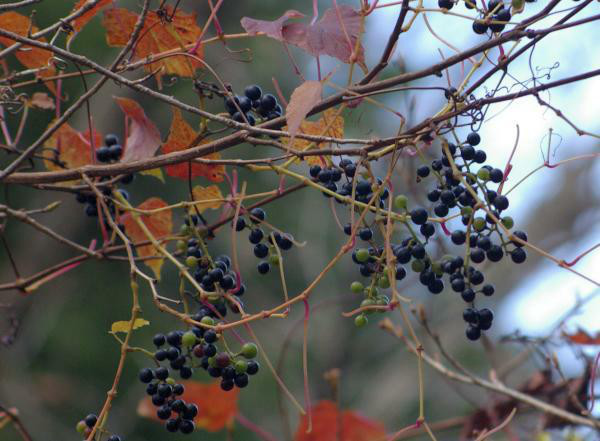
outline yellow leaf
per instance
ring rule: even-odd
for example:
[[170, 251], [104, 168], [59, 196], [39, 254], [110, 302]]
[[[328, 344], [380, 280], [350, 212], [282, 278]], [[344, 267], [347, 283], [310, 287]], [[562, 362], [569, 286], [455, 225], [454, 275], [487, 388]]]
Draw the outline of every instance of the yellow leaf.
[[[322, 117], [316, 121], [303, 121], [300, 126], [298, 133], [319, 136], [324, 136], [336, 138], [342, 138], [344, 135], [344, 118], [338, 114], [338, 110], [331, 108], [322, 113]], [[293, 148], [297, 150], [304, 151], [311, 149], [322, 149], [330, 147], [330, 143], [321, 143], [317, 144], [311, 141], [299, 138], [295, 138], [293, 144]], [[315, 164], [320, 165], [324, 165], [319, 156], [310, 156], [305, 159], [307, 163], [311, 165]], [[285, 139], [281, 142], [286, 142], [289, 140]]]
[[166, 183], [165, 182], [164, 176], [162, 170], [163, 169], [157, 168], [153, 169], [145, 170], [139, 172], [140, 174], [154, 177], [161, 181], [162, 183]]
[[[215, 184], [207, 187], [197, 186], [193, 188], [193, 195], [195, 203], [194, 204], [197, 208], [200, 213], [204, 212], [207, 209], [218, 209], [222, 206], [223, 202], [223, 196], [219, 188]], [[190, 209], [190, 213], [193, 214], [195, 210]]]
[[[110, 333], [125, 332], [129, 331], [130, 321], [117, 321], [112, 324]], [[142, 318], [137, 318], [132, 326], [134, 330], [144, 326], [149, 325], [150, 322]]]

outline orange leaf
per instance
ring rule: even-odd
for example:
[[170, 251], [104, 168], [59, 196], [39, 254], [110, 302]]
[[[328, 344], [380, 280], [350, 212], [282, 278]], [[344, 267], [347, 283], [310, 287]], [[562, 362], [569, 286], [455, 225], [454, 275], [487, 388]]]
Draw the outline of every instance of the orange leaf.
[[318, 403], [312, 410], [312, 432], [306, 433], [308, 426], [308, 417], [303, 415], [295, 435], [294, 441], [329, 441], [333, 440], [344, 441], [381, 441], [386, 439], [386, 434], [382, 423], [363, 417], [352, 411], [339, 411], [335, 403], [331, 401], [325, 400]]
[[[325, 136], [337, 138], [342, 138], [344, 135], [344, 120], [342, 116], [336, 116], [338, 110], [331, 108], [322, 113], [322, 117], [316, 121], [303, 121], [300, 126], [298, 133], [319, 136]], [[325, 148], [330, 147], [330, 143], [320, 143], [317, 145], [311, 141], [303, 139], [296, 138], [293, 144], [293, 148], [297, 150], [304, 151], [310, 148]], [[315, 164], [319, 165], [323, 165], [318, 156], [310, 156], [306, 158], [306, 162], [311, 165]]]
[[[155, 10], [147, 14], [146, 20], [139, 39], [134, 48], [136, 58], [141, 59], [167, 51], [185, 51], [184, 46], [196, 43], [201, 35], [201, 29], [196, 25], [196, 13], [188, 14], [178, 9], [173, 16], [172, 6], [167, 6], [166, 12], [169, 17], [173, 17], [170, 22], [161, 19]], [[107, 43], [111, 46], [125, 46], [133, 30], [138, 17], [135, 13], [123, 8], [108, 9], [104, 14], [103, 24], [107, 30]], [[162, 67], [162, 71], [156, 73], [159, 79], [162, 74], [170, 74], [193, 78], [196, 68], [201, 67], [201, 63], [188, 56], [169, 56], [160, 60], [145, 65], [146, 71], [153, 72]], [[194, 55], [202, 58], [202, 47], [200, 46]]]
[[136, 101], [127, 98], [115, 97], [115, 100], [122, 110], [130, 120], [129, 133], [124, 146], [124, 150], [121, 162], [128, 162], [153, 157], [161, 142], [160, 133], [156, 126], [146, 115], [142, 107]]
[[[199, 410], [198, 414], [195, 419], [196, 426], [211, 432], [215, 432], [233, 424], [234, 419], [238, 412], [238, 397], [239, 389], [234, 388], [233, 390], [227, 392], [222, 390], [218, 381], [210, 384], [201, 383], [193, 381], [181, 381], [185, 388], [185, 392], [181, 397], [184, 401], [196, 404]], [[156, 408], [152, 403], [150, 397], [146, 397], [139, 401], [137, 412], [140, 416], [150, 418], [157, 421], [161, 421], [156, 414]]]
[[[75, 32], [79, 32], [101, 9], [109, 4], [113, 4], [113, 0], [100, 0], [95, 6], [73, 21], [72, 25], [75, 31]], [[78, 0], [72, 11], [75, 11], [81, 8], [88, 0]]]
[[[193, 189], [193, 193], [194, 201], [196, 201], [195, 205], [200, 213], [204, 212], [205, 210], [210, 208], [215, 210], [221, 207], [223, 203], [223, 196], [219, 188], [215, 185], [205, 187], [201, 186], [195, 186]], [[191, 209], [189, 211], [193, 214], [195, 210]]]
[[[90, 141], [89, 130], [83, 133], [78, 132], [71, 127], [68, 123], [64, 123], [54, 133], [43, 145], [47, 148], [54, 149], [54, 152], [48, 150], [44, 151], [43, 156], [47, 158], [60, 161], [64, 168], [49, 160], [44, 160], [45, 168], [51, 171], [61, 170], [65, 168], [78, 168], [92, 163], [92, 151]], [[94, 130], [94, 147], [101, 146], [102, 138], [98, 132]]]
[[[173, 108], [173, 118], [168, 139], [162, 147], [162, 153], [168, 153], [185, 150], [194, 142], [198, 135], [196, 131], [184, 120], [179, 109]], [[225, 171], [224, 165], [210, 165], [193, 163], [191, 166], [191, 178], [202, 176], [213, 182], [222, 182]], [[166, 166], [166, 171], [169, 176], [187, 180], [190, 176], [189, 163], [185, 162], [183, 163]], [[215, 153], [205, 156], [205, 159], [220, 159], [220, 154]]]
[[[173, 226], [172, 221], [172, 214], [170, 210], [165, 210], [147, 215], [141, 215], [140, 219], [145, 225], [155, 238], [159, 240], [170, 234]], [[137, 242], [148, 241], [149, 239], [133, 217], [132, 213], [126, 213], [119, 219], [125, 228], [126, 233], [132, 241]], [[151, 197], [138, 206], [137, 208], [141, 210], [153, 210], [165, 207], [168, 204], [159, 198]], [[151, 244], [136, 247], [138, 256], [140, 257], [157, 256], [160, 252]], [[160, 279], [160, 273], [164, 258], [147, 260], [143, 262], [152, 269], [157, 279]]]
[[600, 345], [600, 332], [598, 332], [594, 335], [591, 335], [584, 330], [579, 328], [577, 332], [573, 334], [563, 333], [563, 336], [573, 343], [583, 345]]
[[[45, 67], [45, 69], [39, 72], [39, 77], [47, 77], [55, 74], [55, 68], [49, 62], [52, 56], [52, 52], [38, 48], [25, 45], [22, 48], [16, 51], [16, 57], [22, 65], [28, 68], [33, 69]], [[31, 33], [36, 33], [39, 29], [35, 26], [33, 26], [29, 18], [16, 12], [10, 11], [0, 15], [0, 28], [23, 36], [27, 36]], [[0, 44], [7, 46], [11, 46], [16, 42], [6, 37], [0, 37]], [[46, 87], [55, 93], [55, 88], [53, 83], [49, 82], [45, 82]], [[45, 42], [45, 38], [40, 38], [39, 41]]]
[[294, 90], [291, 96], [289, 104], [286, 109], [286, 119], [289, 133], [291, 134], [292, 142], [301, 125], [309, 111], [320, 101], [323, 87], [320, 81], [306, 81]]

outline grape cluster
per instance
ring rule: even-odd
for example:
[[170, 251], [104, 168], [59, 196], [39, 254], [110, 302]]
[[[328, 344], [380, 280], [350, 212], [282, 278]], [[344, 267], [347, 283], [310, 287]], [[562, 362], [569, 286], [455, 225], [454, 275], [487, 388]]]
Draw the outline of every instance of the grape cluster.
[[227, 97], [224, 102], [224, 106], [233, 120], [242, 123], [247, 123], [254, 126], [258, 117], [264, 120], [269, 120], [277, 118], [281, 116], [283, 112], [282, 108], [275, 96], [271, 94], [264, 94], [259, 85], [250, 85], [245, 88], [244, 96], [240, 96], [236, 95], [232, 97]]
[[242, 216], [238, 217], [235, 227], [236, 231], [250, 230], [248, 238], [249, 242], [254, 245], [253, 252], [257, 258], [267, 260], [262, 260], [257, 264], [257, 269], [260, 274], [267, 274], [270, 270], [272, 265], [279, 265], [279, 257], [275, 249], [275, 243], [280, 250], [287, 251], [293, 247], [293, 239], [292, 234], [275, 231], [271, 234], [265, 235], [265, 233], [258, 225], [266, 219], [266, 212], [261, 208], [257, 207], [249, 211], [248, 216], [248, 221]]
[[[105, 145], [96, 149], [96, 157], [98, 161], [106, 163], [119, 160], [122, 154], [122, 148], [119, 142], [119, 138], [113, 134], [109, 134], [104, 138]], [[97, 198], [95, 193], [86, 191], [81, 191], [76, 194], [76, 201], [85, 205], [84, 211], [88, 217], [98, 217]], [[116, 208], [112, 202], [108, 197], [113, 193], [113, 188], [122, 194], [125, 199], [129, 199], [129, 195], [127, 191], [117, 188], [113, 186], [106, 186], [102, 187], [102, 192], [105, 197], [105, 201], [112, 215], [116, 214]], [[131, 183], [134, 178], [133, 174], [123, 175], [119, 181], [122, 184], [126, 185]], [[104, 182], [110, 179], [110, 177], [102, 177], [99, 182]]]
[[202, 289], [210, 294], [206, 300], [210, 303], [212, 308], [220, 314], [220, 318], [225, 317], [229, 308], [233, 313], [239, 313], [244, 302], [239, 298], [245, 294], [246, 287], [238, 278], [231, 265], [231, 258], [226, 254], [211, 258], [202, 235], [206, 234], [206, 230], [199, 230], [197, 227], [200, 221], [198, 215], [192, 215], [186, 218], [185, 224], [181, 226], [180, 233], [185, 238], [177, 241], [177, 249], [183, 257], [184, 263]]
[[[494, 33], [502, 32], [507, 24], [511, 19], [511, 15], [510, 6], [505, 5], [503, 0], [488, 0], [485, 10], [480, 11], [478, 19], [474, 20], [472, 26], [473, 31], [477, 34], [485, 34], [489, 29]], [[448, 10], [452, 9], [458, 2], [454, 0], [438, 0], [438, 6]], [[464, 6], [468, 9], [476, 9], [476, 0], [463, 0]], [[532, 3], [535, 0], [525, 0]]]
[[121, 158], [123, 151], [122, 147], [117, 136], [113, 134], [107, 134], [104, 141], [105, 145], [101, 146], [95, 150], [96, 158], [99, 162], [104, 163], [116, 162]]
[[[179, 397], [184, 393], [185, 389], [183, 385], [176, 382], [169, 374], [169, 369], [163, 366], [154, 369], [144, 368], [139, 372], [139, 378], [142, 383], [147, 384], [146, 391], [151, 397], [153, 405], [157, 407], [156, 416], [162, 420], [166, 420], [165, 427], [170, 432], [180, 431], [185, 434], [191, 433], [195, 428], [194, 419], [198, 413], [198, 407], [193, 403], [187, 403]], [[178, 346], [172, 346], [167, 350], [159, 349], [155, 355], [156, 360], [160, 359], [156, 354], [163, 354], [170, 357], [174, 356], [170, 364], [179, 366], [181, 377], [189, 378], [192, 372], [191, 368], [179, 365], [184, 362], [180, 361], [183, 356], [174, 353], [179, 351]], [[166, 340], [165, 335], [159, 334], [154, 337], [155, 344], [163, 345]], [[178, 333], [170, 333], [168, 337], [177, 337], [180, 341], [181, 337]], [[184, 374], [184, 367], [188, 368]]]
[[[195, 326], [187, 331], [176, 330], [168, 333], [155, 335], [153, 341], [158, 350], [154, 354], [155, 360], [160, 363], [168, 361], [171, 369], [179, 372], [179, 376], [183, 379], [188, 379], [192, 377], [195, 368], [201, 368], [207, 371], [210, 376], [215, 378], [222, 377], [221, 386], [223, 390], [229, 391], [235, 386], [242, 388], [247, 387], [249, 380], [249, 375], [255, 375], [259, 369], [259, 363], [254, 360], [258, 351], [255, 343], [244, 343], [238, 353], [232, 353], [227, 349], [220, 351], [217, 345], [221, 336], [212, 329]], [[153, 403], [157, 406], [163, 406], [171, 404], [177, 395], [181, 395], [184, 391], [182, 386], [169, 377], [169, 369], [162, 366], [154, 370], [145, 367], [140, 373], [140, 380], [145, 383], [150, 383], [147, 389], [147, 393], [152, 396]], [[197, 313], [190, 317], [206, 326], [214, 326], [220, 313], [207, 306], [202, 306]], [[171, 415], [163, 411], [164, 419], [168, 419]], [[178, 412], [179, 405], [173, 411]], [[154, 378], [159, 381], [153, 382]]]
[[[85, 212], [88, 217], [97, 217], [98, 215], [97, 198], [95, 193], [91, 192], [78, 192], [76, 195], [77, 202], [85, 205]], [[104, 201], [107, 206], [112, 217], [114, 218], [116, 211], [116, 207], [110, 197], [113, 192], [113, 188], [109, 186], [106, 186], [101, 189], [104, 197]], [[117, 187], [114, 191], [118, 192], [121, 195], [127, 200], [129, 200], [129, 193], [125, 190]]]
[[[375, 206], [385, 209], [385, 202], [389, 196], [389, 189], [385, 187], [382, 188], [383, 182], [381, 178], [376, 177], [374, 184], [361, 177], [357, 177], [355, 188], [354, 185], [354, 180], [357, 170], [357, 164], [349, 159], [345, 158], [340, 161], [338, 165], [330, 165], [323, 167], [316, 165], [311, 166], [309, 172], [314, 181], [319, 183], [329, 190], [345, 197], [354, 195], [354, 200], [364, 203], [368, 203], [373, 197], [376, 191], [377, 195]], [[324, 197], [331, 197], [331, 194], [323, 192]], [[335, 198], [337, 202], [344, 203], [344, 200]], [[366, 229], [363, 234], [368, 235]]]
[[[86, 438], [88, 438], [93, 428], [96, 424], [98, 420], [97, 415], [93, 414], [89, 414], [82, 420], [78, 422], [76, 426], [76, 430]], [[113, 434], [108, 437], [106, 441], [122, 441], [122, 439], [119, 435]]]
[[[393, 203], [394, 209], [406, 218], [403, 222], [409, 235], [390, 244], [391, 252], [388, 257], [384, 246], [377, 243], [372, 225], [387, 221], [385, 216], [376, 216], [374, 223], [368, 225], [366, 217], [362, 225], [355, 226], [356, 236], [366, 245], [355, 247], [351, 256], [361, 276], [368, 279], [369, 283], [355, 281], [350, 285], [351, 292], [364, 294], [361, 304], [362, 312], [355, 317], [356, 326], [364, 326], [368, 321], [368, 316], [377, 310], [384, 312], [391, 299], [379, 292], [406, 278], [408, 270], [418, 274], [418, 281], [433, 294], [439, 294], [448, 286], [470, 305], [462, 315], [467, 325], [466, 336], [471, 340], [476, 340], [492, 326], [493, 314], [488, 308], [476, 309], [475, 304], [477, 295], [492, 296], [496, 290], [493, 285], [485, 283], [485, 276], [477, 266], [485, 261], [498, 262], [507, 254], [517, 264], [524, 262], [527, 256], [521, 242], [507, 239], [497, 222], [510, 231], [514, 225], [513, 218], [502, 213], [509, 208], [509, 199], [498, 190], [505, 177], [503, 171], [486, 164], [487, 156], [484, 150], [476, 148], [481, 142], [480, 134], [472, 131], [459, 146], [442, 140], [445, 145], [443, 153], [429, 164], [419, 166], [416, 171], [418, 184], [434, 178], [437, 184], [426, 194], [431, 207], [409, 207], [409, 199], [403, 195], [395, 196]], [[379, 177], [368, 178], [370, 172], [359, 164], [343, 158], [338, 165], [321, 166], [313, 164], [309, 171], [313, 181], [342, 196], [353, 196], [359, 202], [368, 203], [375, 197], [374, 204], [385, 210], [390, 191]], [[458, 215], [466, 228], [455, 229], [449, 236], [453, 244], [465, 247], [463, 255], [445, 255], [436, 259], [428, 252], [428, 244], [436, 232], [436, 225], [448, 217]], [[522, 231], [513, 231], [512, 236], [527, 242], [527, 234]], [[354, 226], [349, 223], [344, 226], [344, 232], [350, 236]], [[434, 223], [430, 217], [430, 213], [441, 219]], [[349, 202], [338, 197], [340, 203]]]

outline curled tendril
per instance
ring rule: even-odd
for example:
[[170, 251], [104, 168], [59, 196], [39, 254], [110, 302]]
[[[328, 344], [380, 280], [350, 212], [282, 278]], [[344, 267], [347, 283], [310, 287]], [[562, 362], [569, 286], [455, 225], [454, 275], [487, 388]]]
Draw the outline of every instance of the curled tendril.
[[68, 62], [58, 57], [54, 56], [51, 59], [52, 64], [54, 65], [57, 70], [62, 71], [66, 70], [68, 66]]
[[535, 78], [537, 79], [546, 78], [544, 79], [550, 80], [552, 71], [560, 67], [560, 62], [556, 61], [552, 66], [546, 67], [535, 66], [535, 71], [538, 73], [545, 71], [545, 72]]

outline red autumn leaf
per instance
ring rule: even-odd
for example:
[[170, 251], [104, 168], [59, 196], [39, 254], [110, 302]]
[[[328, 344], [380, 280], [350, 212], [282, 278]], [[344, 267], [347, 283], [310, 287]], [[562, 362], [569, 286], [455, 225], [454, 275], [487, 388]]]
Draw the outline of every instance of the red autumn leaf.
[[[138, 41], [134, 47], [135, 58], [141, 59], [151, 56], [155, 57], [160, 53], [168, 51], [178, 52], [185, 51], [184, 46], [196, 44], [201, 35], [202, 31], [196, 24], [196, 13], [189, 14], [182, 12], [179, 7], [173, 15], [173, 8], [169, 5], [164, 10], [167, 16], [173, 19], [166, 22], [155, 10], [148, 13]], [[137, 14], [123, 8], [115, 8], [105, 11], [103, 23], [107, 30], [107, 43], [111, 46], [125, 46], [128, 42], [138, 18]], [[159, 78], [163, 74], [171, 74], [186, 77], [193, 77], [197, 68], [201, 67], [201, 63], [191, 57], [179, 55], [180, 56], [168, 56], [158, 61], [147, 64], [143, 67], [150, 72], [154, 72], [162, 68], [157, 74]], [[200, 45], [194, 55], [201, 58], [203, 53]]]
[[[274, 21], [257, 20], [246, 17], [242, 18], [241, 24], [248, 33], [253, 35], [259, 32], [264, 32], [269, 36], [280, 41], [295, 45], [315, 56], [328, 55], [347, 63], [352, 61], [352, 53], [356, 46], [361, 28], [361, 14], [349, 6], [342, 5], [326, 10], [320, 20], [314, 24], [298, 23], [284, 24], [290, 18], [297, 18], [297, 15], [289, 15], [298, 12], [294, 11], [288, 11], [281, 17]], [[367, 68], [364, 64], [364, 52], [362, 46], [358, 43], [358, 52], [355, 59], [362, 67]]]
[[[100, 0], [96, 5], [74, 20], [73, 19], [72, 25], [75, 31], [75, 32], [79, 32], [101, 9], [106, 6], [113, 3], [114, 0]], [[88, 0], [78, 0], [76, 4], [73, 9], [73, 11], [79, 10]]]
[[127, 98], [115, 97], [115, 100], [129, 119], [129, 133], [124, 146], [124, 150], [122, 158], [122, 162], [128, 162], [153, 157], [161, 142], [160, 133], [156, 126], [146, 115], [142, 107], [135, 101]]
[[[167, 236], [171, 233], [173, 226], [171, 210], [164, 210], [155, 213], [140, 215], [140, 219], [148, 229], [155, 239], [159, 240]], [[131, 213], [126, 213], [120, 217], [120, 222], [124, 225], [125, 231], [129, 237], [134, 242], [141, 242], [150, 240], [143, 230], [138, 224]], [[165, 207], [167, 206], [166, 202], [156, 197], [151, 197], [138, 206], [137, 209], [144, 210], [153, 210]], [[150, 244], [136, 247], [138, 257], [158, 256], [160, 251]], [[164, 258], [145, 260], [144, 263], [152, 269], [157, 279], [160, 279], [160, 273]]]
[[293, 143], [294, 138], [303, 121], [310, 110], [320, 101], [322, 92], [322, 84], [318, 81], [306, 81], [294, 90], [291, 96], [289, 104], [286, 109], [286, 118], [288, 129], [292, 139], [291, 142]]
[[363, 417], [352, 411], [339, 411], [335, 403], [331, 401], [325, 400], [318, 403], [312, 410], [312, 429], [310, 433], [306, 433], [308, 426], [308, 418], [305, 414], [301, 419], [295, 435], [294, 441], [330, 441], [334, 440], [343, 441], [382, 441], [386, 439], [386, 434], [382, 423]]
[[[235, 388], [230, 391], [223, 391], [220, 386], [220, 382], [216, 382], [208, 384], [191, 381], [179, 381], [185, 388], [185, 392], [181, 397], [184, 401], [196, 404], [199, 410], [195, 420], [196, 426], [211, 432], [215, 432], [220, 430], [233, 424], [234, 419], [238, 412], [238, 397], [239, 389]], [[156, 408], [152, 403], [150, 397], [146, 397], [139, 401], [137, 412], [141, 416], [153, 419], [157, 421], [161, 421], [156, 414]]]
[[[63, 123], [46, 142], [44, 146], [49, 149], [54, 150], [45, 150], [43, 156], [47, 158], [44, 162], [46, 169], [51, 171], [62, 170], [66, 168], [72, 169], [81, 167], [92, 163], [92, 147], [90, 141], [90, 137], [89, 130], [83, 133], [77, 131], [71, 127], [68, 123]], [[94, 147], [98, 147], [102, 142], [101, 134], [94, 130]], [[60, 162], [62, 166], [57, 164], [56, 161]]]
[[573, 343], [583, 345], [600, 345], [600, 332], [598, 332], [594, 335], [591, 335], [584, 330], [580, 328], [577, 332], [573, 334], [563, 333], [563, 336]]
[[[173, 118], [168, 139], [162, 147], [162, 153], [170, 153], [184, 150], [190, 147], [198, 136], [197, 132], [184, 120], [179, 109], [173, 108]], [[191, 166], [191, 178], [202, 176], [213, 182], [222, 182], [225, 171], [224, 165], [212, 165], [193, 163]], [[189, 163], [187, 162], [166, 166], [166, 171], [169, 176], [187, 180], [190, 176]], [[217, 152], [203, 157], [206, 159], [220, 159], [220, 155]]]
[[264, 33], [270, 37], [280, 41], [284, 41], [282, 30], [285, 23], [288, 19], [305, 17], [305, 15], [295, 10], [287, 10], [278, 20], [270, 21], [260, 20], [244, 17], [241, 20], [241, 25], [249, 34], [254, 35], [260, 32]]
[[[56, 74], [54, 66], [49, 64], [50, 60], [53, 56], [51, 52], [38, 48], [25, 45], [15, 52], [17, 60], [26, 67], [30, 69], [45, 68], [37, 74], [41, 77], [48, 77]], [[32, 26], [31, 20], [27, 17], [16, 12], [10, 11], [0, 15], [0, 28], [24, 36], [28, 36], [32, 33], [40, 31], [36, 26]], [[0, 37], [0, 44], [8, 47], [13, 45], [16, 42], [6, 37]], [[46, 87], [55, 93], [55, 88], [53, 82], [45, 82]], [[45, 38], [40, 38], [39, 41], [46, 42]]]

